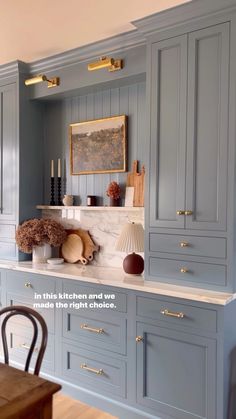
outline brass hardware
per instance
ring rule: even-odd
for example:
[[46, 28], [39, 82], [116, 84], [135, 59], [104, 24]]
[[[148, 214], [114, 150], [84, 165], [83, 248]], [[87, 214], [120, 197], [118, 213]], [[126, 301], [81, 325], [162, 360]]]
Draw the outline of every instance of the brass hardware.
[[[19, 345], [21, 348], [29, 350], [30, 348], [30, 346], [24, 343]], [[38, 352], [38, 348], [36, 348], [38, 347], [34, 348], [34, 352]]]
[[143, 340], [144, 340], [142, 336], [137, 336], [136, 338], [136, 342], [139, 343], [139, 342], [143, 342]]
[[189, 243], [185, 241], [181, 242], [180, 243], [180, 247], [182, 248], [190, 246], [189, 245]]
[[42, 82], [47, 81], [48, 84], [47, 87], [50, 88], [54, 87], [59, 86], [60, 82], [60, 78], [58, 77], [54, 77], [50, 79], [48, 79], [46, 75], [42, 74], [44, 75], [39, 75], [26, 80], [25, 81], [25, 85], [28, 86]]
[[183, 210], [179, 210], [175, 213], [178, 215], [185, 215], [185, 211]]
[[187, 273], [188, 271], [188, 269], [186, 268], [181, 268], [180, 271], [182, 273]]
[[183, 312], [174, 312], [167, 310], [169, 309], [163, 309], [165, 310], [161, 310], [160, 313], [165, 316], [173, 317], [181, 319], [183, 319], [185, 316]]
[[186, 210], [185, 213], [186, 216], [189, 216], [193, 214], [193, 211], [189, 210]]
[[28, 282], [23, 285], [27, 288], [32, 288], [32, 284], [29, 282]]
[[111, 72], [119, 70], [123, 68], [123, 60], [119, 59], [116, 60], [112, 58], [109, 58], [105, 56], [106, 57], [101, 57], [100, 60], [92, 63], [88, 64], [88, 70], [91, 71], [98, 70], [104, 68], [108, 68], [108, 71]]
[[85, 324], [81, 324], [80, 327], [81, 329], [89, 331], [95, 333], [100, 334], [104, 333], [104, 329], [102, 328], [95, 328], [89, 327], [89, 326]]
[[85, 364], [81, 364], [80, 367], [82, 369], [86, 370], [95, 374], [100, 375], [104, 374], [104, 373], [103, 369], [97, 369], [89, 367], [84, 363]]

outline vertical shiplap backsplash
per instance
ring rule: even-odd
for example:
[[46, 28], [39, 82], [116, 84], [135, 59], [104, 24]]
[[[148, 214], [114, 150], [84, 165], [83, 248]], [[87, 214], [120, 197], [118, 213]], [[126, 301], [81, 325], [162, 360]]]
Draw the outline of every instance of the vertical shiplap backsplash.
[[75, 204], [80, 205], [86, 205], [86, 195], [97, 195], [99, 205], [105, 205], [109, 202], [106, 196], [106, 190], [108, 185], [111, 180], [116, 180], [122, 187], [124, 193], [127, 173], [78, 175], [70, 176], [70, 167], [69, 132], [69, 124], [77, 122], [124, 114], [128, 116], [128, 171], [132, 170], [132, 161], [137, 159], [141, 165], [146, 163], [146, 148], [147, 140], [145, 126], [145, 111], [146, 103], [145, 82], [141, 82], [132, 85], [119, 87], [96, 92], [81, 96], [67, 98], [57, 102], [52, 102], [45, 104], [44, 148], [44, 204], [48, 204], [50, 200], [50, 159], [62, 158], [63, 164], [63, 189], [62, 193], [72, 194], [75, 198]]

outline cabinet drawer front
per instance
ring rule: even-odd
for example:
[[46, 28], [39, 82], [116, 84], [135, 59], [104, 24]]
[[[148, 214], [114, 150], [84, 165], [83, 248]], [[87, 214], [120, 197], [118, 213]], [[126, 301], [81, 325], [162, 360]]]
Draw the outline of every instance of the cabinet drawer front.
[[15, 225], [9, 224], [8, 225], [4, 224], [0, 224], [0, 239], [4, 238], [13, 239], [15, 238], [15, 229], [16, 231]]
[[[160, 320], [165, 321], [171, 324], [181, 326], [200, 329], [205, 331], [212, 332], [217, 332], [217, 312], [214, 310], [210, 310], [202, 308], [176, 303], [169, 302], [164, 300], [159, 300], [155, 298], [141, 297], [138, 296], [136, 300], [136, 314], [141, 317], [156, 320]], [[174, 316], [179, 314], [183, 313], [183, 318], [179, 317], [179, 318]], [[167, 314], [166, 309], [168, 312]]]
[[76, 384], [80, 383], [80, 384], [104, 394], [109, 394], [126, 398], [126, 362], [110, 357], [99, 354], [78, 346], [76, 346], [65, 344], [63, 346], [63, 376]]
[[101, 316], [97, 313], [89, 313], [84, 317], [74, 310], [72, 311], [64, 310], [63, 315], [63, 335], [65, 338], [78, 340], [80, 342], [89, 344], [93, 347], [97, 347], [106, 350], [122, 354], [126, 354], [126, 319], [123, 319], [110, 314], [106, 321], [104, 321], [104, 316]]
[[[26, 306], [32, 308], [41, 314], [47, 324], [48, 330], [50, 333], [54, 333], [55, 329], [55, 311], [54, 309], [44, 308], [36, 308], [34, 305], [35, 301], [30, 299], [27, 297], [20, 295], [12, 293], [7, 293], [7, 306], [14, 305]], [[31, 327], [31, 324], [29, 320], [23, 316], [18, 315], [20, 316], [14, 316], [12, 319], [16, 325], [17, 324], [28, 327], [30, 325]]]
[[[9, 360], [15, 362], [25, 365], [26, 358], [28, 354], [28, 347], [31, 345], [32, 335], [29, 329], [25, 327], [17, 325], [12, 321], [7, 327], [7, 336], [9, 352]], [[50, 371], [54, 370], [54, 358], [55, 360], [54, 351], [55, 351], [54, 344], [54, 336], [49, 334], [48, 339], [47, 347], [45, 352], [41, 369], [45, 371], [50, 370]], [[35, 364], [37, 353], [32, 355], [32, 361], [29, 367], [33, 367]], [[41, 340], [39, 335], [36, 345], [35, 349], [38, 349], [40, 346]]]
[[225, 238], [221, 238], [190, 236], [174, 235], [151, 233], [150, 236], [150, 251], [159, 252], [172, 253], [176, 253], [186, 255], [190, 255], [206, 257], [226, 258], [226, 243], [227, 243]]
[[[127, 313], [127, 295], [113, 290], [112, 288], [106, 289], [99, 286], [87, 286], [76, 284], [76, 282], [70, 283], [66, 280], [63, 284], [63, 292], [66, 294], [76, 294], [82, 298], [70, 299], [70, 303], [78, 303], [82, 302], [87, 303], [87, 308], [79, 308], [80, 312], [95, 311], [102, 312], [106, 312], [111, 310]], [[112, 308], [104, 307], [102, 303], [109, 304], [113, 304]], [[107, 298], [111, 295], [115, 295], [114, 299]]]
[[160, 276], [164, 279], [175, 279], [178, 281], [189, 283], [194, 283], [209, 286], [211, 285], [226, 286], [227, 275], [226, 272], [226, 266], [222, 265], [217, 265], [206, 263], [201, 263], [189, 261], [179, 260], [175, 260], [156, 258], [151, 257], [149, 262], [150, 266], [150, 276]]
[[[31, 274], [24, 272], [13, 272], [9, 271], [7, 274], [6, 286], [8, 291], [12, 291], [15, 293], [17, 293], [33, 298], [35, 293], [43, 294], [44, 293], [55, 293], [56, 289], [56, 281], [49, 277], [43, 275]], [[42, 301], [44, 300], [38, 300], [38, 302]]]

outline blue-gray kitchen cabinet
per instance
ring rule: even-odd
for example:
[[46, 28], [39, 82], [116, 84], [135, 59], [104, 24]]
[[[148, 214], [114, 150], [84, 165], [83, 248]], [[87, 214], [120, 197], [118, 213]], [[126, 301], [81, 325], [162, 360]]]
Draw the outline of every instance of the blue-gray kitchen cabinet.
[[[227, 226], [228, 196], [228, 151], [230, 68], [230, 24], [221, 17], [222, 23], [205, 27], [199, 22], [199, 30], [188, 31], [183, 25], [181, 35], [172, 36], [165, 32], [166, 40], [159, 33], [160, 41], [155, 43], [155, 37], [150, 38], [148, 51], [149, 67], [147, 77], [150, 112], [150, 164], [148, 194], [148, 208], [146, 219], [145, 271], [148, 279], [221, 290], [232, 289], [233, 282], [229, 249], [232, 243], [228, 239]], [[181, 33], [181, 26], [177, 31]]]
[[137, 322], [137, 339], [140, 339], [137, 344], [137, 400], [140, 405], [148, 407], [159, 414], [168, 415], [177, 419], [195, 419], [199, 418], [216, 419], [216, 340], [190, 334], [162, 327], [155, 326], [141, 322]]

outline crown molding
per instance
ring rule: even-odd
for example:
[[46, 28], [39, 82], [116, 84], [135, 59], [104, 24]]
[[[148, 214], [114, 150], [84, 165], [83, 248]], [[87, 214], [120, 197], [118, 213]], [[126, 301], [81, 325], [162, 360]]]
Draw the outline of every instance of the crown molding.
[[236, 10], [236, 0], [193, 0], [188, 3], [183, 4], [161, 12], [154, 14], [144, 18], [130, 22], [137, 28], [138, 32], [142, 33], [145, 37], [150, 35], [155, 32], [166, 29], [179, 24], [182, 24], [193, 19], [197, 19], [202, 17], [206, 17], [218, 13], [222, 13], [234, 11]]
[[9, 77], [15, 77], [22, 73], [28, 73], [29, 71], [29, 65], [21, 61], [17, 60], [3, 65], [0, 65], [0, 78]]
[[52, 71], [57, 70], [64, 67], [69, 66], [76, 64], [105, 55], [120, 53], [128, 49], [145, 44], [145, 40], [142, 34], [140, 34], [135, 28], [134, 30], [121, 34], [115, 36], [104, 40], [93, 43], [77, 48], [52, 56], [33, 62], [29, 64], [29, 69], [31, 74], [38, 74], [44, 71]]

